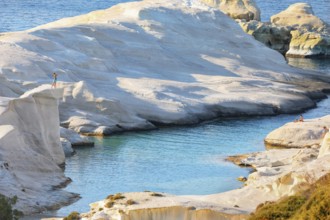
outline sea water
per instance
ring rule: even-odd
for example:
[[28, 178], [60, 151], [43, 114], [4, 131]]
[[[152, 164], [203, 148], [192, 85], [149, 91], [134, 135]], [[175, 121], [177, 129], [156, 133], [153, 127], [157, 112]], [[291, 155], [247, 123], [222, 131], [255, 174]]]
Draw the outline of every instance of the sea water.
[[[96, 144], [94, 148], [87, 148], [77, 149], [77, 154], [66, 161], [65, 175], [74, 180], [65, 190], [81, 194], [82, 198], [77, 202], [48, 215], [55, 216], [63, 216], [74, 210], [81, 212], [85, 212], [89, 210], [88, 204], [103, 199], [109, 194], [120, 192], [142, 191], [147, 190], [181, 195], [188, 194], [206, 194], [217, 193], [237, 188], [243, 185], [235, 179], [239, 176], [247, 176], [251, 170], [238, 167], [224, 160], [227, 156], [231, 155], [264, 150], [263, 138], [271, 131], [297, 118], [297, 115], [280, 115], [272, 117], [261, 117], [222, 119], [193, 126], [169, 127], [151, 131], [126, 133], [105, 138], [95, 138]], [[84, 0], [9, 0], [0, 0], [0, 32], [15, 31], [27, 29], [65, 17], [87, 13], [94, 10], [107, 8], [122, 1], [116, 0], [96, 0], [92, 1]], [[268, 21], [270, 16], [279, 12], [297, 1], [291, 0], [256, 0], [262, 12], [262, 21]], [[320, 71], [330, 76], [330, 60], [290, 59], [289, 64], [298, 67]], [[329, 23], [330, 0], [310, 1], [299, 0], [299, 2], [306, 2], [311, 4], [316, 15]], [[330, 98], [318, 103], [318, 108], [310, 110], [303, 114], [306, 119], [324, 116], [330, 113]]]

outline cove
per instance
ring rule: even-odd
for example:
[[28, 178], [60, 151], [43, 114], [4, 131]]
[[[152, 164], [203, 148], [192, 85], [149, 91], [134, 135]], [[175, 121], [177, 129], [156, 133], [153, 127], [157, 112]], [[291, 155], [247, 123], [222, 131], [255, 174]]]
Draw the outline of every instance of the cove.
[[[74, 181], [65, 189], [71, 192], [79, 193], [82, 197], [79, 201], [69, 206], [65, 207], [50, 215], [64, 216], [72, 211], [85, 212], [89, 210], [88, 204], [103, 199], [108, 195], [119, 192], [154, 191], [180, 195], [193, 194], [207, 194], [218, 193], [241, 187], [243, 185], [235, 179], [239, 176], [247, 176], [251, 170], [238, 167], [225, 160], [226, 156], [250, 152], [261, 151], [265, 149], [263, 139], [269, 132], [297, 118], [299, 115], [277, 115], [279, 116], [223, 119], [192, 126], [161, 128], [153, 131], [133, 132], [102, 138], [95, 138], [96, 144], [94, 148], [77, 149], [77, 154], [66, 161], [65, 175], [69, 177]], [[330, 113], [330, 98], [318, 102], [318, 107], [303, 113], [305, 119], [321, 117]]]

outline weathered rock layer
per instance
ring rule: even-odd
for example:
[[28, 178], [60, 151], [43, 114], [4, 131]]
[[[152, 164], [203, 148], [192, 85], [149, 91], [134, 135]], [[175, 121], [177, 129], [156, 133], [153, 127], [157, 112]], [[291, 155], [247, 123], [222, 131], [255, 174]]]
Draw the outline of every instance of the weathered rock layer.
[[43, 211], [47, 208], [52, 209], [57, 208], [73, 200], [78, 196], [56, 188], [69, 182], [69, 179], [65, 177], [63, 171], [60, 167], [65, 161], [64, 153], [60, 142], [59, 125], [58, 99], [62, 97], [62, 90], [58, 89], [54, 90], [42, 88], [38, 88], [25, 94], [18, 98], [8, 98], [0, 97], [0, 174], [1, 178], [0, 185], [0, 193], [8, 197], [18, 196], [18, 201], [16, 208], [27, 214], [36, 212]]

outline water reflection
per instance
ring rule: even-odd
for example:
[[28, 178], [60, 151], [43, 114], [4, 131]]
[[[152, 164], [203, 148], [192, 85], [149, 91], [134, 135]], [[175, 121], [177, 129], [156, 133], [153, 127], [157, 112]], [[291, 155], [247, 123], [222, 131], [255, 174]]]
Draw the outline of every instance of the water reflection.
[[299, 68], [312, 70], [319, 71], [326, 73], [330, 75], [330, 59], [328, 58], [311, 59], [301, 58], [287, 58], [287, 61], [289, 65]]

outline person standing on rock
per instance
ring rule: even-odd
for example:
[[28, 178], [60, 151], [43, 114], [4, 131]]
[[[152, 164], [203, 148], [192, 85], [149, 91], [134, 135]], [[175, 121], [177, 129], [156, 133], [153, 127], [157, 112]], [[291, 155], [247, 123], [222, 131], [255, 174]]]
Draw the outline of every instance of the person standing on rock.
[[52, 74], [53, 80], [53, 82], [51, 88], [56, 88], [57, 80], [57, 74], [55, 72]]
[[327, 133], [329, 132], [329, 128], [325, 126], [323, 126], [322, 135], [321, 137], [324, 138]]

